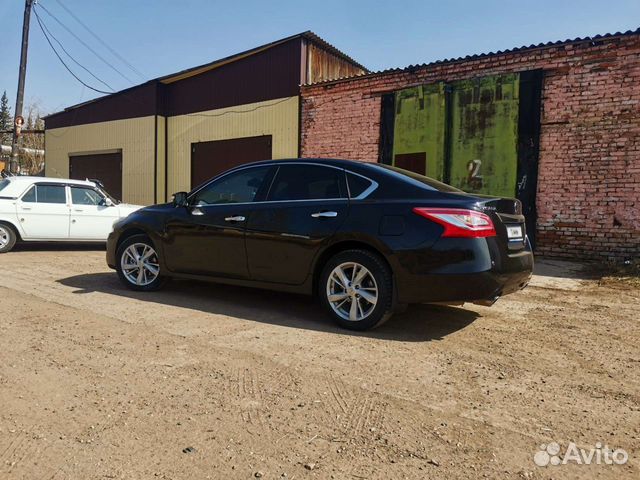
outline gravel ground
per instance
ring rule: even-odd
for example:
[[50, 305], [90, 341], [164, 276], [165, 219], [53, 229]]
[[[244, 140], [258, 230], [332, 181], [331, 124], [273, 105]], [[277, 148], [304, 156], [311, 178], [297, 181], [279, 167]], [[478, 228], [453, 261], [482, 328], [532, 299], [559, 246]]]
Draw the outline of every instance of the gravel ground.
[[[338, 329], [309, 298], [213, 284], [173, 281], [160, 293], [136, 293], [126, 290], [104, 263], [104, 252], [90, 248], [33, 246], [0, 256], [2, 310], [0, 316], [0, 479], [118, 479], [381, 478], [529, 478], [533, 479], [640, 478], [640, 286], [615, 280], [584, 279], [578, 265], [542, 261], [530, 288], [502, 299], [492, 308], [413, 306], [376, 331], [356, 334]], [[551, 442], [558, 442], [563, 452], [571, 441], [587, 451], [600, 443], [629, 453], [627, 464], [536, 466], [534, 455]]]

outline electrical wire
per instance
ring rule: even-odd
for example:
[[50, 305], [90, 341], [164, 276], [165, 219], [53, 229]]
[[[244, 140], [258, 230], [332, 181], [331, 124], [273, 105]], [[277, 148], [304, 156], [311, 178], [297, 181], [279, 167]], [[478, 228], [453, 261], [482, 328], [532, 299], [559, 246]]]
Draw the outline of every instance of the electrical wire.
[[[73, 112], [72, 120], [71, 120], [70, 124], [66, 126], [62, 132], [56, 134], [52, 133], [51, 129], [47, 130], [45, 127], [45, 132], [55, 138], [60, 138], [67, 134], [71, 128], [75, 126], [76, 119], [79, 108], [75, 108]], [[83, 85], [81, 92], [80, 97], [77, 103], [80, 104], [84, 98], [85, 88]]]
[[103, 40], [89, 27], [84, 23], [67, 7], [59, 0], [54, 0], [88, 32], [99, 42], [132, 71], [142, 78], [144, 81], [147, 77], [134, 66], [125, 59], [114, 49], [110, 46]]
[[59, 60], [71, 75], [78, 81], [83, 85], [88, 88], [99, 93], [109, 94], [113, 92], [110, 92], [100, 90], [90, 86], [86, 83], [72, 71], [62, 58], [54, 46], [46, 32], [44, 28], [41, 20], [36, 10], [33, 11], [36, 18], [38, 24], [45, 38]]
[[201, 117], [219, 117], [224, 116], [228, 114], [237, 114], [248, 113], [265, 108], [274, 106], [284, 102], [289, 101], [293, 99], [297, 99], [297, 97], [293, 96], [291, 97], [287, 97], [268, 104], [257, 105], [257, 106], [247, 110], [227, 110], [227, 111], [215, 114], [201, 113], [188, 113], [184, 116]]
[[[108, 88], [113, 92], [115, 92], [115, 89], [107, 83], [94, 74], [87, 68], [76, 60], [65, 48], [62, 44], [53, 34], [47, 26], [45, 21], [40, 18], [42, 25], [48, 34], [59, 46], [62, 50], [73, 62], [84, 70], [95, 79], [104, 85]], [[34, 12], [34, 16], [38, 14]]]
[[136, 83], [127, 76], [114, 66], [97, 52], [89, 45], [83, 40], [70, 28], [66, 25], [60, 20], [43, 5], [40, 3], [35, 4], [43, 10], [61, 26], [71, 35], [85, 47], [89, 50], [104, 63], [126, 80], [130, 83]]

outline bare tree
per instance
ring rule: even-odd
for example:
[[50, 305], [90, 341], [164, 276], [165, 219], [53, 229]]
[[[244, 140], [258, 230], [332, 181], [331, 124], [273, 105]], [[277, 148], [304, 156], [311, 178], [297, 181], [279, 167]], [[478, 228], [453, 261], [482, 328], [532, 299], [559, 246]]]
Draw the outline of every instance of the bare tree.
[[[44, 137], [44, 133], [23, 133], [22, 141], [22, 145], [27, 151], [20, 154], [20, 172], [32, 175], [37, 175], [42, 173], [44, 169], [44, 156], [35, 152], [44, 150], [45, 146]], [[42, 118], [44, 115], [40, 107], [40, 102], [36, 100], [29, 103], [24, 110], [26, 119], [25, 124], [26, 130], [44, 130], [44, 122]]]

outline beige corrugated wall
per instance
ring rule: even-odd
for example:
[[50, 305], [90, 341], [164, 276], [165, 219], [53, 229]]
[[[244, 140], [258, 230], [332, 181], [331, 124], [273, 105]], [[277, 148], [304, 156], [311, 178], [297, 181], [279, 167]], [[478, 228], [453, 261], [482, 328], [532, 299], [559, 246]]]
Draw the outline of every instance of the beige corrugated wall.
[[190, 190], [191, 162], [191, 143], [266, 135], [272, 135], [272, 159], [298, 157], [298, 140], [299, 98], [295, 96], [286, 98], [271, 100], [168, 118], [168, 196], [175, 192]]
[[[105, 122], [46, 130], [46, 156], [45, 171], [47, 176], [65, 178], [69, 176], [69, 154], [96, 153], [107, 150], [121, 149], [123, 164], [123, 201], [145, 205], [154, 203], [154, 172], [156, 172], [157, 203], [168, 200], [173, 192], [190, 189], [191, 163], [191, 144], [197, 142], [267, 135], [272, 135], [272, 159], [298, 157], [298, 96], [173, 117], [157, 117], [157, 164], [153, 166], [156, 152], [154, 128], [155, 116]], [[165, 193], [165, 122], [168, 122], [168, 167], [167, 189]]]
[[[127, 119], [46, 130], [45, 137], [46, 146], [45, 169], [46, 176], [65, 178], [69, 177], [69, 154], [96, 153], [105, 150], [122, 149], [123, 198], [125, 202], [144, 205], [154, 203], [154, 157], [155, 153], [154, 140], [154, 116]], [[158, 158], [159, 165], [164, 156]], [[162, 173], [165, 165], [161, 165]], [[161, 187], [164, 189], [164, 179]], [[164, 125], [161, 132], [164, 134]]]

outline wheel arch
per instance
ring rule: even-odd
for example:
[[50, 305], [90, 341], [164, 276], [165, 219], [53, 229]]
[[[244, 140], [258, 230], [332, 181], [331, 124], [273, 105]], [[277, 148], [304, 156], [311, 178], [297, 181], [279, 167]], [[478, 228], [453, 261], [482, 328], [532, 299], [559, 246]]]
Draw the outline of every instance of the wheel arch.
[[16, 224], [11, 221], [4, 219], [0, 219], [0, 223], [9, 227], [13, 230], [16, 235], [16, 240], [18, 241], [22, 241], [20, 230]]
[[317, 296], [318, 289], [318, 285], [323, 268], [330, 259], [337, 254], [343, 251], [356, 249], [361, 250], [366, 250], [379, 256], [388, 267], [392, 277], [395, 291], [395, 281], [394, 270], [386, 256], [380, 248], [373, 245], [367, 241], [350, 239], [346, 239], [333, 243], [320, 253], [314, 265], [312, 283], [312, 293], [314, 297]]
[[115, 250], [117, 252], [123, 242], [129, 238], [135, 235], [143, 235], [148, 236], [150, 239], [151, 237], [148, 232], [136, 226], [131, 227], [127, 228], [119, 235]]

